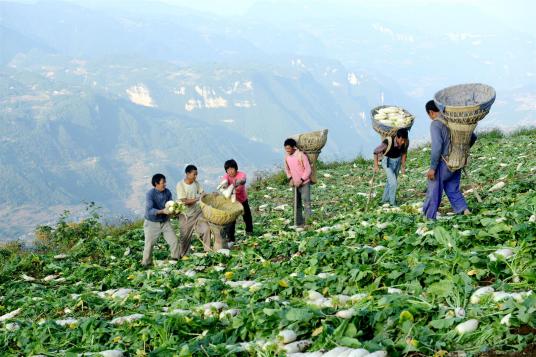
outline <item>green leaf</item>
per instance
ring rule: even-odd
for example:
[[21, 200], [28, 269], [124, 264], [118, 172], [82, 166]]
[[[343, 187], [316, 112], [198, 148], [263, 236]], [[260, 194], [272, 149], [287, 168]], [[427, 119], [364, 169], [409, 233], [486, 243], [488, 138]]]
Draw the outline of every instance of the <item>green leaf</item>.
[[285, 316], [288, 321], [306, 321], [310, 319], [313, 315], [309, 310], [305, 309], [304, 309], [293, 308], [288, 311], [287, 312]]
[[444, 329], [449, 327], [453, 325], [455, 320], [456, 319], [450, 318], [452, 319], [443, 319], [433, 320], [428, 324], [432, 327], [436, 329]]
[[438, 282], [431, 284], [427, 290], [428, 294], [433, 295], [437, 297], [447, 297], [449, 296], [453, 293], [454, 285], [450, 280], [445, 279]]
[[346, 347], [354, 348], [358, 348], [362, 346], [362, 344], [357, 339], [344, 336], [346, 337], [342, 337], [339, 341], [339, 344]]
[[358, 331], [355, 325], [356, 324], [350, 323], [349, 324], [347, 327], [344, 335], [348, 337], [354, 337], [357, 335]]

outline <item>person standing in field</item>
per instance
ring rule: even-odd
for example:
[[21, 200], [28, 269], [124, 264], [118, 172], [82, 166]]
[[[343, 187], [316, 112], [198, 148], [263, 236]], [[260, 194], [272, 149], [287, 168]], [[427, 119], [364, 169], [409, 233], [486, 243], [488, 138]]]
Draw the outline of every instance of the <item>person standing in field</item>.
[[199, 201], [204, 193], [204, 190], [197, 180], [198, 171], [196, 166], [192, 165], [187, 165], [185, 169], [185, 178], [177, 183], [176, 189], [177, 193], [177, 198], [183, 202], [186, 206], [186, 210], [179, 215], [180, 235], [180, 255], [181, 257], [187, 254], [191, 245], [192, 237], [195, 230], [198, 234], [202, 242], [205, 251], [210, 251], [211, 233], [208, 223], [203, 217], [201, 209], [199, 205]]
[[[226, 173], [223, 177], [223, 180], [226, 181], [227, 185], [233, 185], [237, 201], [242, 204], [244, 211], [243, 217], [245, 225], [245, 230], [247, 235], [251, 235], [253, 232], [253, 226], [251, 210], [249, 205], [246, 184], [247, 177], [245, 173], [241, 171], [238, 171], [238, 165], [236, 161], [231, 159], [224, 162], [224, 168]], [[235, 221], [225, 226], [224, 230], [227, 240], [231, 242], [235, 242], [235, 237], [236, 221]]]
[[385, 138], [379, 146], [374, 151], [374, 172], [379, 171], [379, 160], [381, 163], [382, 167], [386, 173], [387, 179], [382, 199], [382, 203], [388, 203], [392, 206], [395, 206], [396, 202], [396, 195], [398, 183], [398, 176], [401, 169], [403, 175], [405, 174], [407, 153], [409, 145], [408, 130], [403, 128], [397, 130], [396, 136]]
[[303, 228], [307, 220], [312, 215], [311, 204], [311, 184], [310, 179], [312, 171], [308, 158], [304, 153], [297, 148], [297, 144], [295, 140], [291, 138], [285, 140], [284, 145], [286, 154], [285, 159], [285, 172], [289, 181], [289, 184], [293, 187], [294, 195], [294, 220], [297, 227]]
[[[430, 126], [431, 140], [431, 153], [430, 166], [426, 176], [428, 180], [428, 186], [426, 198], [423, 207], [423, 214], [429, 219], [436, 219], [437, 214], [442, 198], [444, 191], [448, 198], [453, 209], [456, 214], [471, 214], [466, 201], [460, 189], [461, 169], [454, 171], [450, 171], [444, 159], [448, 156], [451, 143], [449, 130], [444, 119], [434, 101], [431, 100], [426, 103], [425, 108], [428, 115], [432, 121]], [[470, 143], [471, 147], [476, 140], [476, 135], [473, 132]]]
[[180, 253], [179, 242], [169, 220], [168, 212], [165, 208], [165, 203], [172, 200], [172, 194], [166, 187], [166, 177], [162, 174], [158, 173], [153, 176], [151, 181], [153, 188], [146, 193], [146, 200], [144, 220], [144, 248], [142, 261], [141, 263], [143, 267], [147, 267], [151, 265], [152, 259], [153, 248], [161, 234], [169, 245], [171, 253], [171, 258], [176, 260], [180, 258]]

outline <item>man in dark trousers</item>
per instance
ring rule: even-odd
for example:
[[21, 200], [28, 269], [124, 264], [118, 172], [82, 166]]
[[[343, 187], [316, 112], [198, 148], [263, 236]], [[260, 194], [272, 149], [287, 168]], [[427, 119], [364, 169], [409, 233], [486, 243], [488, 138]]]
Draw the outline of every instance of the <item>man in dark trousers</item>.
[[[425, 110], [432, 121], [430, 126], [431, 140], [431, 158], [430, 167], [426, 175], [428, 183], [427, 195], [423, 207], [423, 214], [429, 219], [436, 219], [438, 209], [442, 199], [443, 191], [445, 192], [455, 213], [460, 214], [470, 214], [466, 201], [460, 189], [461, 169], [454, 171], [450, 171], [444, 159], [448, 156], [451, 143], [450, 137], [450, 133], [445, 120], [433, 100], [426, 103]], [[476, 140], [476, 136], [473, 132], [470, 144], [472, 146]]]

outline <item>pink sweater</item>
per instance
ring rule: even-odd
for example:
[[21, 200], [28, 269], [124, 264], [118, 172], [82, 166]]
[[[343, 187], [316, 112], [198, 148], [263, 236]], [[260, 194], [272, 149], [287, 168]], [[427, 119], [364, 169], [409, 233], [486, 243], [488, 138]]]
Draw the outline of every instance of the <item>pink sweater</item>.
[[238, 180], [246, 182], [246, 175], [244, 172], [238, 171], [234, 178], [226, 174], [223, 177], [223, 179], [227, 180], [228, 184], [233, 184], [235, 187], [235, 192], [237, 201], [241, 203], [245, 202], [248, 198], [245, 183], [242, 185], [236, 186], [236, 181]]
[[297, 150], [291, 155], [287, 155], [285, 158], [285, 171], [288, 178], [292, 178], [293, 183], [295, 187], [299, 187], [302, 183], [303, 178], [303, 183], [307, 183], [310, 181], [311, 171], [311, 167], [307, 156], [302, 152]]

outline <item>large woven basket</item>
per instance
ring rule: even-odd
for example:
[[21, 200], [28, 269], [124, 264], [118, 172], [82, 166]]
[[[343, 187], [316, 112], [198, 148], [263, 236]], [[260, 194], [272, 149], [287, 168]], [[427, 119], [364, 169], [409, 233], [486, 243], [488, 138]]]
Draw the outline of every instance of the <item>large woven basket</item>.
[[471, 137], [479, 121], [483, 119], [489, 112], [491, 107], [495, 100], [496, 96], [495, 90], [490, 86], [478, 83], [471, 83], [457, 85], [445, 88], [436, 93], [434, 97], [434, 101], [442, 113], [450, 132], [450, 139], [451, 143], [448, 156], [446, 158], [447, 165], [451, 171], [454, 171], [463, 168], [466, 164], [470, 148]]
[[298, 149], [305, 153], [308, 158], [309, 162], [311, 166], [311, 175], [310, 179], [312, 183], [317, 183], [317, 160], [322, 149], [325, 145], [327, 141], [328, 129], [323, 129], [323, 130], [308, 132], [291, 136], [295, 141], [296, 139]]
[[460, 124], [475, 124], [482, 119], [489, 113], [490, 109], [496, 98], [496, 93], [493, 87], [484, 84], [476, 83], [462, 84], [448, 87], [437, 92], [434, 97], [434, 101], [442, 113], [445, 119], [449, 122]]
[[306, 153], [320, 153], [321, 149], [326, 145], [327, 139], [328, 129], [323, 129], [323, 130], [308, 132], [291, 136], [295, 141], [296, 139], [298, 149]]
[[406, 114], [412, 117], [412, 120], [410, 124], [404, 127], [393, 127], [383, 124], [373, 118], [378, 113], [379, 109], [390, 107], [394, 107], [391, 105], [384, 105], [376, 107], [371, 110], [371, 114], [372, 126], [375, 131], [382, 136], [382, 138], [395, 136], [398, 129], [405, 128], [410, 130], [414, 122], [414, 116], [408, 111], [402, 107], [394, 106], [403, 110], [405, 114]]
[[242, 204], [238, 202], [232, 202], [221, 195], [217, 194], [208, 194], [201, 198], [200, 202], [199, 202], [204, 218], [211, 223], [218, 225], [224, 225], [235, 221], [244, 212]]

